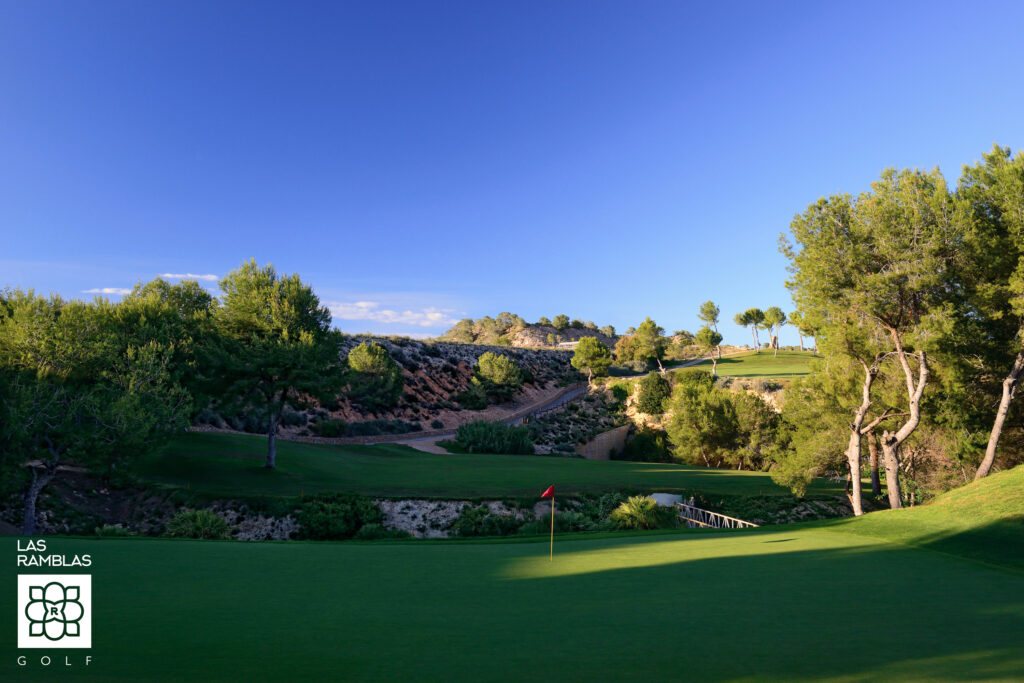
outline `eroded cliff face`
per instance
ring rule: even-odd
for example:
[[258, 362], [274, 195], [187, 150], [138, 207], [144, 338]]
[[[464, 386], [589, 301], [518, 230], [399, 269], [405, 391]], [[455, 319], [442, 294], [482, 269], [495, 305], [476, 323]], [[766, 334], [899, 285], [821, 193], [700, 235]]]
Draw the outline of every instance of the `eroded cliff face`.
[[478, 357], [488, 351], [510, 357], [523, 373], [526, 380], [522, 389], [511, 403], [521, 404], [540, 398], [567, 383], [578, 379], [578, 374], [570, 365], [572, 351], [528, 349], [443, 342], [426, 342], [408, 339], [349, 337], [342, 344], [341, 351], [343, 355], [364, 341], [372, 341], [383, 347], [401, 368], [405, 383], [402, 395], [395, 407], [372, 412], [344, 398], [327, 410], [331, 417], [353, 422], [374, 419], [397, 419], [422, 423], [425, 430], [434, 419], [444, 423], [446, 427], [463, 421], [454, 418], [463, 413], [485, 413], [491, 411], [464, 411], [455, 402], [455, 396], [469, 388]]

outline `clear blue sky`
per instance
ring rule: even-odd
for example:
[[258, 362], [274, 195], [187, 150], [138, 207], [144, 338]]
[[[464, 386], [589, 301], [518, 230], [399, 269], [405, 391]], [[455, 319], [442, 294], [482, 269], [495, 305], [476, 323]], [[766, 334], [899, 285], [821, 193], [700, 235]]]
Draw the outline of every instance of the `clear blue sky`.
[[[750, 306], [790, 305], [777, 239], [794, 215], [824, 193], [861, 191], [885, 166], [941, 167], [950, 180], [994, 143], [1024, 147], [1024, 2], [745, 2], [580, 2], [35, 2], [0, 0], [0, 284], [86, 298], [90, 290], [118, 291], [163, 273], [220, 276], [250, 257], [302, 275], [331, 307], [341, 330], [437, 335], [451, 319], [512, 311], [530, 320], [562, 313], [623, 329], [650, 315], [668, 329], [697, 329], [696, 309], [705, 298], [719, 302], [725, 319]], [[722, 329], [727, 342], [742, 343], [749, 337], [729, 322]]]

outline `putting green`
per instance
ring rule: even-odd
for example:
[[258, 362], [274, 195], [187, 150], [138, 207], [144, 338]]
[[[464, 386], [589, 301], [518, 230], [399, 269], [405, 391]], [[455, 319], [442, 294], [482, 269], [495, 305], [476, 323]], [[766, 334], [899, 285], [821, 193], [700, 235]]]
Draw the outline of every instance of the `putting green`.
[[[89, 650], [15, 650], [15, 590], [0, 591], [0, 637], [6, 651], [0, 677], [15, 680], [58, 674], [97, 680], [275, 680], [316, 679], [517, 680], [540, 677], [556, 680], [887, 679], [1024, 679], [1024, 503], [1024, 466], [953, 492], [922, 508], [874, 513], [859, 519], [726, 532], [680, 531], [558, 538], [554, 562], [548, 562], [546, 540], [343, 543], [248, 543], [157, 539], [49, 539], [48, 553], [92, 556], [93, 567], [66, 571], [93, 574], [93, 648]], [[14, 586], [16, 540], [5, 539], [0, 585]], [[43, 653], [60, 663], [61, 672], [39, 666]], [[64, 672], [65, 655], [74, 665]]]
[[[1010, 678], [1024, 675], [1024, 575], [941, 554], [815, 526], [748, 533], [672, 533], [580, 540], [557, 540], [555, 562], [547, 562], [547, 543], [246, 543], [132, 539], [116, 540], [51, 539], [52, 551], [92, 555], [94, 602], [92, 664], [83, 668], [80, 651], [50, 651], [62, 665], [66, 654], [78, 655], [73, 673], [95, 680], [255, 680], [307, 678], [417, 680], [519, 680], [540, 677], [556, 680], [774, 678]], [[0, 592], [0, 638], [8, 651], [0, 677], [42, 673], [37, 659], [25, 671], [16, 667], [16, 654], [38, 655], [44, 651], [14, 651], [13, 590]], [[13, 585], [13, 538], [2, 544], [7, 549], [3, 585]]]

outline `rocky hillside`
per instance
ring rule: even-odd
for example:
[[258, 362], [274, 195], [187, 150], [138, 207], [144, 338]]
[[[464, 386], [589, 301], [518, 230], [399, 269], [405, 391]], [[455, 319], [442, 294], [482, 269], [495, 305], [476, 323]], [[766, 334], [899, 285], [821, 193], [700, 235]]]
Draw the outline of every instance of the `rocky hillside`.
[[516, 347], [544, 347], [549, 346], [549, 335], [554, 335], [561, 342], [574, 342], [586, 336], [596, 337], [599, 342], [611, 349], [614, 348], [617, 337], [609, 337], [599, 331], [585, 328], [580, 329], [569, 327], [562, 330], [558, 330], [551, 326], [531, 324], [515, 333], [511, 338], [512, 345]]
[[[384, 348], [401, 369], [404, 387], [396, 405], [375, 411], [369, 410], [341, 395], [338, 399], [302, 412], [286, 410], [282, 417], [281, 434], [308, 437], [368, 436], [455, 427], [475, 419], [497, 420], [517, 409], [545, 399], [566, 385], [579, 380], [580, 376], [570, 365], [572, 351], [548, 349], [528, 349], [434, 341], [422, 341], [405, 338], [352, 336], [342, 342], [340, 353], [344, 355], [363, 342], [372, 341]], [[488, 406], [480, 410], [470, 410], [459, 404], [455, 397], [470, 388], [479, 356], [489, 351], [511, 358], [524, 376], [524, 385], [507, 403]], [[250, 415], [224, 415], [207, 410], [196, 419], [198, 428], [263, 433], [265, 428], [262, 420]], [[325, 422], [333, 422], [334, 431], [326, 432], [323, 427]]]

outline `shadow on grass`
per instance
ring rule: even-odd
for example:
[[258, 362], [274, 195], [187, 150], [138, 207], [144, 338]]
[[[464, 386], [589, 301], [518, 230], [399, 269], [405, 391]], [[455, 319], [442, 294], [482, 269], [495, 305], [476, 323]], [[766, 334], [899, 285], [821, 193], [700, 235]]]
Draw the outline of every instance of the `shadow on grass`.
[[[708, 537], [707, 557], [693, 540], [692, 552], [673, 553], [667, 548], [619, 545], [602, 556], [585, 551], [547, 563], [545, 558], [522, 560], [508, 564], [506, 578], [535, 585], [535, 591], [559, 595], [559, 607], [574, 610], [573, 620], [583, 625], [563, 647], [564, 655], [598, 678], [615, 669], [617, 658], [628, 656], [631, 668], [617, 675], [660, 678], [673, 671], [689, 680], [754, 679], [870, 679], [941, 680], [1018, 679], [1024, 675], [1024, 576], [911, 548], [868, 542], [855, 546], [808, 549], [806, 537], [787, 539], [805, 547], [764, 551], [764, 543], [747, 536], [748, 547]], [[929, 543], [942, 548], [959, 547], [963, 539], [957, 533]], [[613, 636], [595, 625], [614, 619]]]

